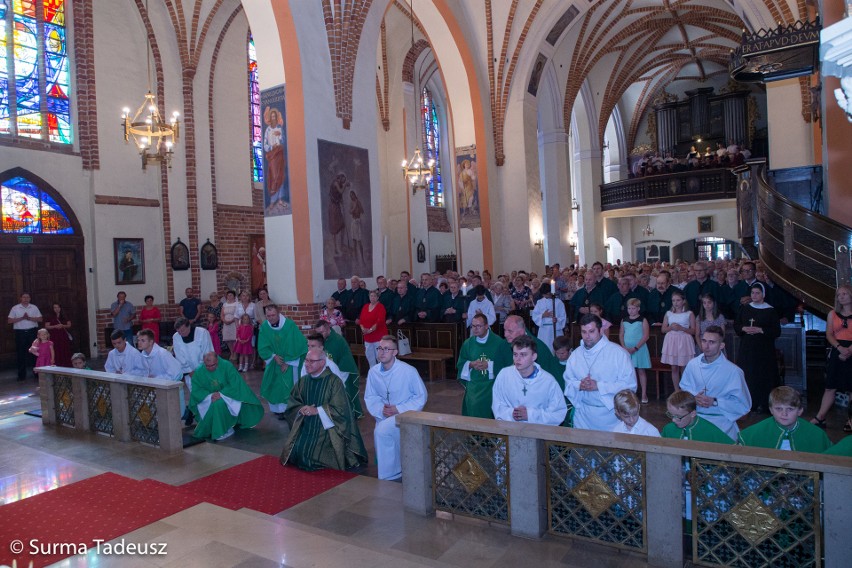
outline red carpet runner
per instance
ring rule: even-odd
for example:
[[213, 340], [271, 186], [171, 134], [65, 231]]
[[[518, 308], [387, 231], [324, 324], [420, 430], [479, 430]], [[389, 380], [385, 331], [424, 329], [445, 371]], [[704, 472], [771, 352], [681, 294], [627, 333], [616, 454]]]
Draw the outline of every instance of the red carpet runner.
[[292, 466], [280, 466], [278, 458], [271, 456], [264, 456], [245, 463], [180, 486], [176, 488], [187, 494], [196, 496], [204, 501], [234, 510], [246, 508], [272, 515], [278, 513], [328, 490], [356, 476], [351, 473], [329, 469], [312, 472], [306, 472]]
[[[106, 473], [0, 507], [0, 565], [11, 566], [14, 557], [19, 567], [26, 567], [31, 560], [36, 567], [49, 565], [86, 548], [93, 548], [95, 539], [108, 541], [202, 502], [202, 498], [181, 492], [168, 485], [154, 486], [112, 473]], [[22, 553], [14, 554], [12, 548], [15, 540], [22, 541]], [[35, 538], [37, 554], [33, 555], [31, 543]], [[59, 543], [74, 545], [61, 547]]]
[[[233, 510], [247, 508], [273, 515], [353, 478], [355, 474], [333, 470], [306, 472], [290, 466], [282, 467], [275, 456], [263, 456], [256, 459], [177, 487], [149, 479], [138, 481], [112, 473], [106, 473], [0, 507], [0, 566], [11, 566], [14, 558], [20, 568], [27, 567], [32, 560], [34, 568], [48, 565], [87, 549], [92, 552], [96, 540], [108, 541], [203, 502], [207, 502]], [[13, 552], [12, 541], [21, 540], [22, 553]]]

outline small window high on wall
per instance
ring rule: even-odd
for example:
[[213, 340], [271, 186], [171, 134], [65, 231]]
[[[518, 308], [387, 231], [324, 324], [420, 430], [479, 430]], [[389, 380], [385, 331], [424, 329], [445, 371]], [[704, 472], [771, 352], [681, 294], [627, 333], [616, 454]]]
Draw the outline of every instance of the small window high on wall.
[[248, 43], [248, 77], [250, 101], [251, 149], [252, 176], [254, 182], [263, 182], [263, 150], [262, 143], [261, 102], [258, 78], [258, 73], [256, 51], [253, 39], [249, 34]]
[[428, 187], [427, 202], [429, 206], [444, 207], [444, 195], [441, 172], [440, 149], [440, 127], [437, 112], [431, 92], [424, 87], [421, 93], [421, 108], [423, 139], [423, 158], [426, 163], [431, 159], [435, 161], [434, 172]]
[[0, 0], [0, 135], [47, 140], [67, 145], [73, 142], [70, 114], [70, 79], [65, 20], [66, 0]]
[[44, 234], [69, 235], [74, 233], [71, 221], [58, 203], [35, 184], [23, 177], [18, 176], [4, 181], [0, 187], [0, 234]]

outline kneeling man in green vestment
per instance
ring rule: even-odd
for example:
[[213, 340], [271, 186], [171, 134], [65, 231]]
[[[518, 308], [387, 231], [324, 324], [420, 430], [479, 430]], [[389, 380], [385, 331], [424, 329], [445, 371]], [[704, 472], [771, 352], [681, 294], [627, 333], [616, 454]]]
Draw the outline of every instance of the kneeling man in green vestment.
[[458, 379], [465, 389], [462, 405], [462, 415], [483, 418], [494, 418], [492, 411], [492, 391], [495, 378], [503, 368], [512, 365], [512, 354], [510, 345], [500, 337], [490, 332], [486, 316], [482, 314], [475, 314], [470, 325], [471, 335], [462, 345], [457, 365]]
[[212, 351], [204, 355], [202, 364], [193, 372], [193, 387], [190, 399], [190, 408], [198, 423], [193, 435], [197, 438], [211, 438], [217, 440], [225, 439], [234, 433], [234, 427], [247, 428], [254, 427], [263, 418], [264, 410], [261, 403], [231, 363], [219, 357]]
[[306, 373], [291, 390], [289, 403], [284, 415], [291, 429], [280, 459], [282, 464], [290, 463], [308, 471], [326, 468], [343, 470], [367, 464], [367, 454], [359, 431], [353, 418], [351, 406], [342, 382], [326, 367], [326, 353], [316, 347], [307, 352], [304, 363]]

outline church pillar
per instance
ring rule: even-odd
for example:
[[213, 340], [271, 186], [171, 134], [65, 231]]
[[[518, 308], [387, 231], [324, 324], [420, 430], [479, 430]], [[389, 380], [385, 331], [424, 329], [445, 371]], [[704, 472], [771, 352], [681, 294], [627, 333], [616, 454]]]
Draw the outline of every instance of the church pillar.
[[543, 233], [545, 256], [545, 263], [550, 264], [557, 262], [566, 265], [574, 262], [575, 253], [569, 243], [569, 239], [574, 230], [571, 220], [571, 195], [570, 188], [565, 181], [570, 179], [569, 152], [569, 137], [564, 129], [559, 128], [538, 133], [539, 164], [543, 203], [544, 229]]
[[604, 245], [604, 223], [600, 211], [600, 186], [602, 182], [602, 153], [600, 149], [580, 148], [575, 147], [574, 160], [574, 171], [575, 193], [578, 197], [579, 203], [577, 234], [578, 242], [579, 264], [590, 264], [598, 260], [604, 261], [606, 257]]
[[769, 152], [769, 168], [773, 170], [814, 165], [814, 156], [812, 126], [803, 119], [801, 108], [801, 92], [798, 79], [789, 79], [766, 83], [768, 136]]

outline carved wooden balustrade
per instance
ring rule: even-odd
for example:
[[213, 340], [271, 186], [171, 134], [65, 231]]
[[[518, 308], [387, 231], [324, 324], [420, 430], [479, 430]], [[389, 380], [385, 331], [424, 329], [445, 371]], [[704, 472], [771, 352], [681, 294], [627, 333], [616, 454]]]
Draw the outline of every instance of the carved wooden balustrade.
[[636, 178], [601, 185], [601, 210], [604, 211], [642, 206], [714, 199], [732, 198], [736, 197], [736, 177], [731, 170], [724, 168], [697, 170]]

